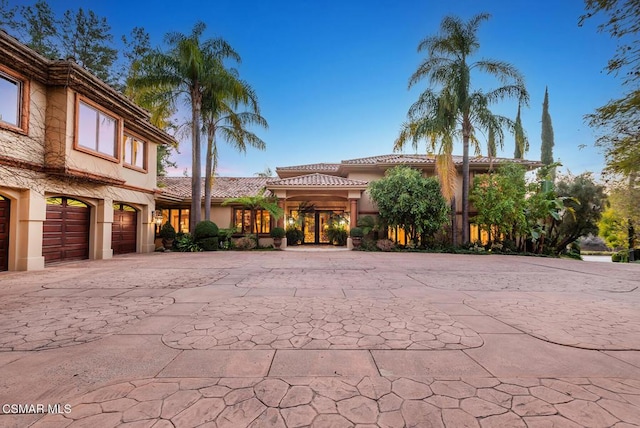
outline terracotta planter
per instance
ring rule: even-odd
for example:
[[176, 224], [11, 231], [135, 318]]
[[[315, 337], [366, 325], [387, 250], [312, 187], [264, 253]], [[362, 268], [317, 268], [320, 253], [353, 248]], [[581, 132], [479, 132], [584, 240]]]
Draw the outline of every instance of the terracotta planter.
[[165, 250], [171, 250], [173, 247], [174, 239], [162, 239], [162, 243]]
[[275, 248], [279, 249], [281, 246], [282, 242], [282, 238], [273, 238]]
[[354, 248], [356, 248], [360, 247], [362, 242], [362, 238], [360, 237], [352, 237], [352, 243]]

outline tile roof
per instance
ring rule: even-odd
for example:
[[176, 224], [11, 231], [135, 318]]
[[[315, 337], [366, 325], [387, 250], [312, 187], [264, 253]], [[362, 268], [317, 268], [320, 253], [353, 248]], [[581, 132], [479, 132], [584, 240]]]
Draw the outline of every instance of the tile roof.
[[[266, 177], [215, 177], [212, 193], [212, 198], [222, 199], [246, 196], [255, 196], [263, 189], [270, 178]], [[163, 177], [158, 179], [161, 192], [168, 195], [185, 199], [191, 199], [191, 177]], [[204, 198], [204, 179], [202, 179], [202, 193]], [[268, 191], [265, 195], [270, 195]]]
[[289, 178], [270, 180], [267, 184], [268, 188], [270, 186], [351, 186], [360, 187], [369, 185], [367, 181], [359, 180], [354, 180], [336, 176], [316, 173]]
[[324, 171], [337, 172], [341, 164], [335, 163], [317, 163], [315, 164], [309, 164], [293, 166], [281, 167], [277, 167], [276, 170], [287, 171]]
[[[435, 156], [424, 154], [388, 154], [386, 155], [375, 156], [345, 160], [341, 161], [343, 165], [364, 165], [387, 164], [401, 164], [405, 163], [416, 164], [435, 164]], [[538, 165], [540, 161], [535, 161], [520, 159], [498, 158], [497, 157], [491, 158], [483, 156], [472, 157], [472, 155], [469, 159], [470, 164], [487, 164], [491, 162], [495, 163], [512, 162], [519, 163], [525, 165]], [[454, 155], [453, 158], [456, 165], [461, 165], [463, 161], [463, 157]]]

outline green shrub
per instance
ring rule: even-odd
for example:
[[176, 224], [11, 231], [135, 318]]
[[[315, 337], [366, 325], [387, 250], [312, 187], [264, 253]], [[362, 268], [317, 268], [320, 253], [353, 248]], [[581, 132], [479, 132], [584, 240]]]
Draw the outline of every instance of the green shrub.
[[176, 238], [176, 232], [173, 226], [168, 222], [164, 224], [160, 230], [159, 235], [162, 239], [168, 240], [172, 240]]
[[362, 238], [364, 235], [363, 230], [359, 227], [355, 227], [350, 230], [350, 236], [353, 238]]
[[198, 223], [195, 228], [193, 235], [195, 241], [197, 242], [203, 239], [208, 238], [218, 237], [219, 230], [218, 226], [214, 223], [208, 220], [205, 220]]
[[173, 246], [177, 251], [184, 252], [199, 252], [203, 249], [195, 242], [190, 234], [186, 233], [181, 233], [176, 239]]
[[341, 227], [337, 226], [330, 226], [327, 230], [327, 236], [329, 241], [338, 246], [342, 246], [346, 245], [348, 234], [347, 230]]
[[627, 263], [629, 260], [629, 255], [628, 250], [622, 250], [612, 255], [612, 261], [614, 262], [618, 262]]
[[204, 238], [198, 241], [198, 245], [205, 251], [214, 251], [218, 250], [219, 242], [219, 241], [218, 237], [212, 237], [208, 238]]
[[287, 239], [287, 245], [296, 245], [302, 241], [304, 237], [303, 231], [294, 227], [288, 227], [285, 234]]
[[232, 236], [237, 233], [237, 229], [233, 228], [226, 229], [219, 229], [218, 234], [219, 244], [220, 248], [225, 249], [229, 249], [233, 248], [234, 244], [232, 240]]
[[275, 227], [271, 230], [270, 235], [273, 238], [283, 238], [286, 236], [286, 232], [283, 228], [279, 227]]

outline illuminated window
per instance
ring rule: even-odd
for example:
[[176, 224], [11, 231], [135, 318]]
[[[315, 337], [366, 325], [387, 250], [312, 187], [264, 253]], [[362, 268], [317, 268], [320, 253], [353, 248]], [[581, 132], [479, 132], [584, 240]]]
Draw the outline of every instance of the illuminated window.
[[113, 158], [117, 158], [118, 135], [118, 127], [119, 123], [118, 119], [83, 101], [79, 101], [77, 109], [77, 118], [76, 143], [77, 147], [90, 150]]
[[235, 208], [234, 211], [233, 223], [238, 231], [240, 233], [247, 234], [256, 232], [260, 234], [266, 234], [270, 232], [271, 220], [270, 213], [265, 210], [257, 210], [254, 212], [248, 209], [240, 208]]
[[28, 119], [26, 107], [28, 107], [28, 81], [20, 78], [19, 76], [0, 66], [0, 125], [13, 129], [17, 129], [26, 132]]
[[132, 136], [125, 134], [124, 137], [124, 162], [126, 165], [141, 169], [146, 170], [146, 164], [145, 160], [146, 156], [146, 142]]
[[155, 233], [157, 238], [162, 225], [168, 222], [173, 226], [177, 233], [189, 233], [189, 218], [190, 210], [185, 208], [173, 208], [171, 209], [161, 209], [162, 215], [162, 220], [161, 224], [156, 226]]

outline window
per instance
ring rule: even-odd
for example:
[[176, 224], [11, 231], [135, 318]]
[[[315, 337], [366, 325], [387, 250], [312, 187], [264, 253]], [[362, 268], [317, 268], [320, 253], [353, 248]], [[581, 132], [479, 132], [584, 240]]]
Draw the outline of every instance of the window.
[[118, 134], [119, 120], [114, 117], [83, 101], [77, 102], [77, 117], [76, 144], [77, 148], [85, 149], [102, 154], [117, 160]]
[[28, 91], [28, 81], [24, 80], [5, 69], [0, 66], [0, 124], [13, 129], [17, 129], [26, 132], [27, 128], [28, 116], [27, 111], [28, 101], [27, 97]]
[[125, 165], [144, 170], [146, 170], [146, 142], [125, 133], [124, 138], [124, 161]]
[[234, 208], [234, 214], [233, 223], [238, 231], [240, 233], [247, 234], [256, 232], [260, 234], [265, 234], [270, 233], [271, 220], [269, 212], [265, 210], [257, 210], [254, 212], [251, 210], [243, 208]]
[[189, 232], [189, 220], [190, 210], [183, 208], [162, 209], [158, 208], [162, 214], [162, 221], [160, 225], [156, 225], [155, 232], [156, 237], [158, 237], [160, 229], [165, 223], [169, 222], [174, 228], [176, 232], [187, 233]]

